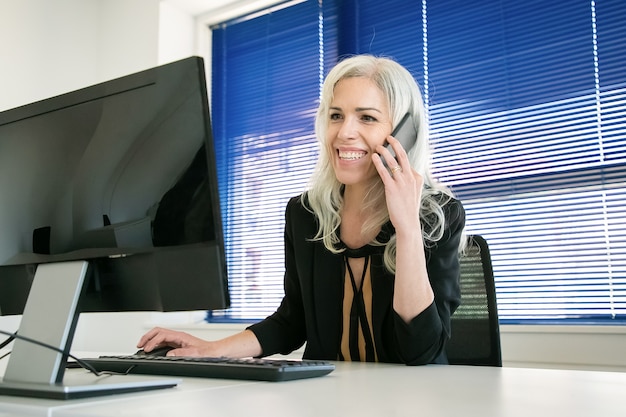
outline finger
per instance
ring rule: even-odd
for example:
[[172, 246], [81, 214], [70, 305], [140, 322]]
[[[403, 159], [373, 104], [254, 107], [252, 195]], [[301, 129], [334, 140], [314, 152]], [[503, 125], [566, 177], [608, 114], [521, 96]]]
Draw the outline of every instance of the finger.
[[378, 153], [377, 153], [372, 156], [372, 160], [377, 170], [379, 175], [383, 181], [383, 183], [385, 183], [392, 180], [389, 170], [383, 161], [382, 156]]
[[408, 161], [408, 157], [406, 151], [398, 140], [392, 136], [389, 136], [387, 140], [394, 152], [394, 154], [389, 153], [394, 158], [394, 162], [395, 162], [404, 169], [408, 169], [409, 162]]
[[[392, 153], [392, 150], [387, 146], [383, 147], [382, 148], [381, 158], [384, 158], [384, 160], [387, 166], [390, 169], [398, 165], [398, 162], [395, 155], [396, 155], [395, 150]], [[393, 149], [393, 145], [391, 142], [390, 144]], [[394, 139], [390, 137], [393, 141]]]
[[376, 154], [381, 161], [381, 165], [376, 165], [378, 171], [382, 178], [383, 175], [382, 172], [385, 171], [389, 172], [392, 168], [399, 165], [393, 155], [386, 146], [379, 145], [376, 149]]
[[156, 328], [151, 331], [151, 336], [143, 345], [143, 349], [148, 352], [149, 352], [156, 348], [163, 346], [167, 346], [177, 348], [182, 345], [182, 333], [180, 332], [160, 328]]
[[389, 172], [391, 176], [391, 177], [395, 178], [396, 176], [397, 175], [403, 171], [402, 167], [399, 164], [392, 167], [391, 167]]
[[155, 327], [146, 333], [142, 336], [137, 344], [137, 348], [141, 348], [162, 330], [161, 328]]

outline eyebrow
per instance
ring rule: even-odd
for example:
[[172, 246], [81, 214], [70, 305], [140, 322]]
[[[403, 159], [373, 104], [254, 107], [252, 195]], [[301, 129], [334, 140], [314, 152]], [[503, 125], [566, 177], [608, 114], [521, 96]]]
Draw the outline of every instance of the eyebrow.
[[[358, 107], [355, 109], [357, 112], [361, 112], [374, 111], [378, 113], [382, 114], [382, 111], [374, 107]], [[342, 111], [341, 107], [331, 106], [328, 108], [331, 110], [337, 110]]]

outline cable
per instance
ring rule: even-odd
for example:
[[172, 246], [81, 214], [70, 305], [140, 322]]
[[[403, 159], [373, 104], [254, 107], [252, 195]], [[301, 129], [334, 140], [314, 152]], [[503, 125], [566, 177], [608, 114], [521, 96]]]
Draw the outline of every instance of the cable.
[[[68, 352], [66, 352], [52, 345], [24, 336], [18, 335], [17, 332], [11, 333], [0, 329], [0, 334], [11, 336], [2, 343], [1, 347], [8, 345], [14, 339], [18, 339], [61, 353], [64, 357], [68, 357], [74, 360], [84, 369], [99, 377], [99, 376], [112, 375], [127, 375], [130, 369], [125, 373], [105, 372], [99, 372], [94, 367]], [[0, 359], [2, 359], [12, 352], [9, 352], [1, 357]]]
[[17, 332], [15, 332], [9, 335], [11, 336], [4, 341], [5, 342], [0, 343], [0, 349], [4, 348], [5, 347], [9, 344], [15, 339], [15, 334], [16, 336]]
[[[14, 340], [17, 333], [17, 332], [13, 333], [4, 341], [5, 342], [0, 343], [0, 349], [2, 349], [8, 345]], [[0, 356], [0, 360], [1, 360], [8, 356], [11, 352], [12, 351], [10, 351]]]

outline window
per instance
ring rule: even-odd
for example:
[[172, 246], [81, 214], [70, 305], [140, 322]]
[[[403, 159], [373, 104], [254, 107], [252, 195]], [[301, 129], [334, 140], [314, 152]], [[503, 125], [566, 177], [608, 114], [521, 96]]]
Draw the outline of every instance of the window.
[[433, 165], [439, 178], [452, 187], [466, 207], [469, 233], [481, 234], [488, 240], [492, 253], [500, 316], [503, 321], [582, 319], [616, 322], [626, 320], [626, 85], [626, 33], [622, 30], [626, 15], [626, 4], [619, 0], [574, 0], [565, 5], [533, 0], [519, 2], [511, 0], [365, 1], [293, 1], [262, 15], [229, 22], [214, 29], [213, 76], [213, 106], [229, 262], [234, 304], [229, 317], [255, 320], [273, 312], [282, 297], [282, 247], [283, 213], [287, 199], [303, 191], [317, 155], [312, 123], [320, 84], [326, 71], [345, 53], [367, 53], [392, 56], [412, 71], [422, 88], [431, 116], [434, 153]]
[[314, 117], [325, 67], [324, 55], [319, 53], [322, 47], [332, 45], [332, 40], [324, 46], [324, 38], [323, 11], [318, 2], [287, 2], [260, 14], [225, 23], [213, 29], [213, 87], [212, 114], [227, 251], [232, 307], [228, 312], [213, 312], [213, 318], [246, 319], [262, 318], [273, 312], [282, 298], [284, 213], [288, 199], [301, 193], [305, 188], [317, 157], [317, 146], [313, 131]]
[[468, 209], [468, 231], [484, 235], [492, 249], [500, 317], [505, 320], [576, 318], [580, 319], [609, 320], [626, 318], [626, 179], [624, 175], [626, 158], [625, 109], [626, 75], [617, 76], [618, 66], [625, 65], [626, 57], [615, 48], [625, 40], [617, 24], [626, 17], [626, 6], [615, 1], [571, 1], [565, 6], [537, 1], [513, 2], [478, 1], [451, 6], [450, 2], [434, 2], [428, 9], [427, 25], [430, 79], [433, 83], [430, 107], [437, 154], [434, 164], [441, 179], [454, 187]]

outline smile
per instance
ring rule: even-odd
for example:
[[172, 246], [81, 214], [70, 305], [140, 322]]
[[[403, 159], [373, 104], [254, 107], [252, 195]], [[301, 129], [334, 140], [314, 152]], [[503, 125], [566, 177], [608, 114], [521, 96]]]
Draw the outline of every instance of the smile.
[[340, 159], [345, 160], [351, 161], [358, 160], [364, 157], [368, 153], [361, 151], [339, 151], [338, 154]]

